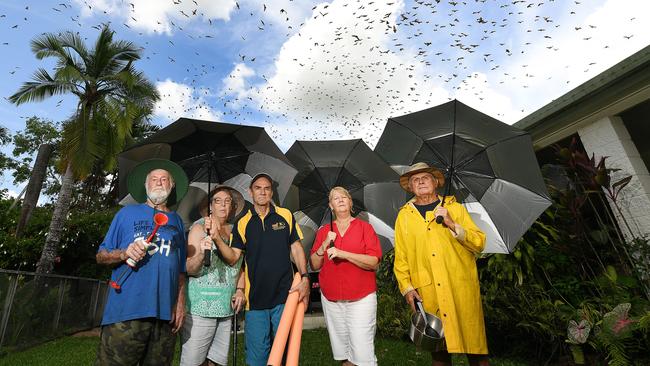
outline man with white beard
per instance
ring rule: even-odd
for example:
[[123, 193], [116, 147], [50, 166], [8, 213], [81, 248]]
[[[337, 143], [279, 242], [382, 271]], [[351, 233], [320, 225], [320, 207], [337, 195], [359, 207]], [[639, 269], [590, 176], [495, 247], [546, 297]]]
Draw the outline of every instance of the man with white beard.
[[[171, 365], [175, 347], [176, 333], [181, 329], [185, 311], [186, 257], [187, 242], [182, 220], [179, 215], [168, 208], [184, 196], [188, 188], [188, 179], [181, 167], [171, 161], [160, 159], [151, 159], [138, 164], [128, 175], [128, 189], [131, 196], [141, 204], [124, 206], [115, 216], [105, 237], [98, 250], [96, 258], [98, 263], [113, 266], [112, 279], [116, 283], [109, 293], [102, 320], [101, 338], [95, 365]], [[166, 224], [160, 226], [148, 244], [144, 243], [154, 230], [154, 215], [163, 213], [168, 219]], [[125, 262], [128, 258], [137, 264], [130, 269]]]

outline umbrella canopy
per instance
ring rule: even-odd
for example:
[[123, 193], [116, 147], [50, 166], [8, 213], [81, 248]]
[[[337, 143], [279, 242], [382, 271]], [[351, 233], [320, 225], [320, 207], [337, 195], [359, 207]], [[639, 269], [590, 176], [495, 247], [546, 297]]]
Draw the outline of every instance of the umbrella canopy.
[[380, 237], [383, 253], [393, 248], [393, 228], [398, 208], [405, 202], [406, 194], [400, 187], [398, 174], [393, 170], [360, 139], [355, 140], [323, 141], [296, 141], [286, 153], [287, 157], [298, 170], [284, 205], [295, 213], [297, 223], [301, 226], [305, 238], [303, 243], [308, 251], [311, 247], [316, 231], [320, 225], [330, 221], [330, 215], [328, 205], [330, 188], [340, 185], [349, 191], [353, 199], [353, 214], [369, 222]]
[[484, 253], [508, 253], [512, 251], [521, 237], [551, 202], [534, 153], [530, 136], [525, 132], [494, 119], [457, 101], [453, 101], [428, 109], [399, 117], [389, 119], [374, 151], [400, 173], [408, 166], [419, 161], [426, 162], [442, 170], [447, 178], [447, 186], [442, 190], [456, 196], [457, 200], [465, 205], [475, 222], [488, 236]]
[[[119, 169], [120, 191], [122, 197], [127, 195], [126, 178], [131, 169], [140, 161], [151, 158], [164, 158], [176, 162], [185, 170], [192, 185], [186, 196], [187, 201], [198, 201], [205, 193], [208, 187], [197, 183], [225, 184], [237, 189], [249, 200], [248, 185], [254, 175], [263, 172], [269, 172], [274, 178], [274, 198], [278, 203], [283, 201], [297, 171], [265, 131], [262, 127], [239, 125], [184, 118], [180, 119], [154, 134], [141, 143], [131, 147], [118, 156]], [[129, 197], [125, 197], [121, 203], [130, 203]], [[187, 216], [182, 219], [190, 221], [192, 217]]]

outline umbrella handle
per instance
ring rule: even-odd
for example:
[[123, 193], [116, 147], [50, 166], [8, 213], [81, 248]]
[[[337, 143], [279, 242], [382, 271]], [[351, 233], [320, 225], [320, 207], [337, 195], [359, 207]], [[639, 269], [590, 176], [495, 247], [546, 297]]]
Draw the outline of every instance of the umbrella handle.
[[[441, 224], [446, 227], [446, 226], [444, 223], [444, 217], [440, 215], [438, 216], [436, 216], [435, 220], [437, 224]], [[445, 198], [446, 198], [448, 192], [445, 192], [445, 196], [444, 194], [440, 204], [441, 207], [444, 207]]]
[[[206, 267], [210, 267], [211, 265], [211, 250], [207, 249], [204, 249], [204, 253], [203, 266]], [[209, 237], [210, 235], [210, 228], [206, 228], [206, 232]]]
[[203, 264], [205, 267], [209, 267], [211, 264], [211, 250], [207, 249], [204, 250], [204, 255]]
[[[334, 219], [333, 218], [334, 214], [332, 209], [330, 209], [330, 231], [334, 231], [333, 227], [333, 223]], [[330, 240], [330, 242], [327, 247], [328, 249], [332, 247], [335, 247], [334, 242], [334, 240]]]

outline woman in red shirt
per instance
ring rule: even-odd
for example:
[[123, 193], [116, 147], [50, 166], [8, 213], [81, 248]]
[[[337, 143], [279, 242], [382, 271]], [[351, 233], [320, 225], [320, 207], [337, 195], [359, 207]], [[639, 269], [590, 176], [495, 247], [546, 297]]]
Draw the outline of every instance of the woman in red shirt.
[[322, 226], [318, 231], [311, 250], [310, 261], [312, 270], [321, 270], [319, 276], [322, 303], [334, 359], [341, 361], [343, 365], [377, 365], [374, 349], [374, 338], [376, 331], [376, 306], [377, 306], [375, 273], [382, 255], [378, 238], [370, 223], [352, 217], [352, 197], [344, 187], [333, 187], [329, 194], [329, 205], [336, 218], [331, 229], [329, 224]]

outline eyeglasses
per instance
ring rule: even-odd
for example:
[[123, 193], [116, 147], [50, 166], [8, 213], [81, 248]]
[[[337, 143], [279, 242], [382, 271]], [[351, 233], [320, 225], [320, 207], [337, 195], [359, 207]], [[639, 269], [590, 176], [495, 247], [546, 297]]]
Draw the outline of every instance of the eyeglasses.
[[229, 198], [225, 199], [224, 199], [217, 198], [212, 200], [212, 203], [218, 205], [228, 205], [232, 204], [232, 199]]

